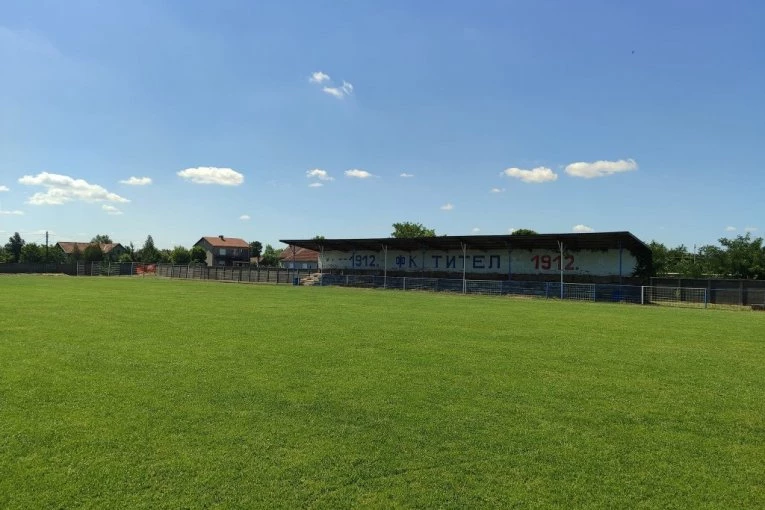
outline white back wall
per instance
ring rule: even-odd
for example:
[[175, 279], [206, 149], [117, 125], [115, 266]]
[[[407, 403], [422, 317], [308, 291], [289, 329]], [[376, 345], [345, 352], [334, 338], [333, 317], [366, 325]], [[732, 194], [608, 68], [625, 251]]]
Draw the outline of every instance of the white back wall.
[[[361, 250], [353, 252], [326, 250], [320, 256], [319, 261], [321, 269], [334, 269], [339, 270], [362, 269], [398, 271], [418, 272], [423, 271], [435, 271], [462, 274], [463, 268], [463, 253], [459, 250], [444, 251], [440, 250], [428, 250], [411, 252], [388, 250], [387, 257], [384, 251], [373, 251]], [[472, 250], [468, 249], [464, 258], [465, 272], [470, 273], [497, 274], [550, 274], [560, 272], [560, 253], [553, 250]], [[579, 275], [616, 276], [620, 275], [620, 255], [621, 257], [621, 276], [630, 276], [638, 262], [628, 250], [610, 249], [602, 250], [563, 251], [563, 268], [566, 273]]]

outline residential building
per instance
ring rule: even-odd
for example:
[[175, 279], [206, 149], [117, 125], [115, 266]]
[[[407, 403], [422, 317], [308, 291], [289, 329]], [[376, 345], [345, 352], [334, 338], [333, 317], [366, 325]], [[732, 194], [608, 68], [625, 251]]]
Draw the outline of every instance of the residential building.
[[[54, 246], [62, 251], [69, 258], [80, 259], [87, 248], [96, 243], [82, 242], [59, 242]], [[116, 261], [126, 250], [120, 243], [98, 243], [104, 256], [104, 260]]]
[[319, 252], [298, 246], [291, 245], [284, 249], [279, 256], [279, 266], [283, 268], [292, 269], [318, 269], [319, 257]]
[[248, 265], [250, 262], [250, 248], [248, 243], [242, 239], [238, 238], [228, 238], [221, 235], [215, 237], [203, 237], [193, 245], [200, 246], [206, 251], [206, 264], [209, 266], [231, 266]]

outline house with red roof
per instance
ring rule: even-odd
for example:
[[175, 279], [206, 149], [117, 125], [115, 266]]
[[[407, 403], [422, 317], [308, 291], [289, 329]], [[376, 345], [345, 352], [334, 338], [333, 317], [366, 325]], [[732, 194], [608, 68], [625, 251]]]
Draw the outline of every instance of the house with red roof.
[[319, 253], [320, 252], [300, 247], [291, 245], [284, 249], [279, 256], [279, 263], [280, 267], [290, 269], [318, 269]]
[[200, 238], [193, 246], [200, 246], [206, 251], [206, 264], [209, 266], [237, 266], [250, 264], [250, 250], [249, 243], [242, 239], [238, 238], [231, 238], [220, 235], [216, 237], [209, 236]]
[[[82, 255], [88, 247], [96, 243], [84, 242], [68, 242], [62, 241], [56, 243], [55, 247], [63, 252], [68, 258], [78, 260], [82, 257]], [[127, 251], [120, 243], [98, 243], [105, 260], [109, 260], [116, 261], [119, 256]]]

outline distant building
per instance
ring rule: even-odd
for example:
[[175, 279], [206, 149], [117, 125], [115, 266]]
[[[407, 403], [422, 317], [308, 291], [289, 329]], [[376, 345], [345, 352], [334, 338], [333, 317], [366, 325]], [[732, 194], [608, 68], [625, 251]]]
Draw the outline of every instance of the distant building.
[[200, 246], [206, 251], [206, 264], [209, 266], [233, 266], [246, 265], [250, 264], [250, 248], [248, 243], [242, 239], [238, 238], [227, 238], [222, 235], [215, 237], [203, 237], [193, 245]]
[[[96, 243], [82, 242], [59, 242], [54, 246], [63, 252], [68, 258], [81, 258], [82, 255], [87, 248]], [[119, 243], [99, 243], [102, 252], [105, 260], [111, 260], [115, 261], [127, 250]]]
[[290, 245], [279, 254], [279, 266], [283, 268], [292, 269], [318, 269], [319, 265], [319, 252], [298, 246]]

